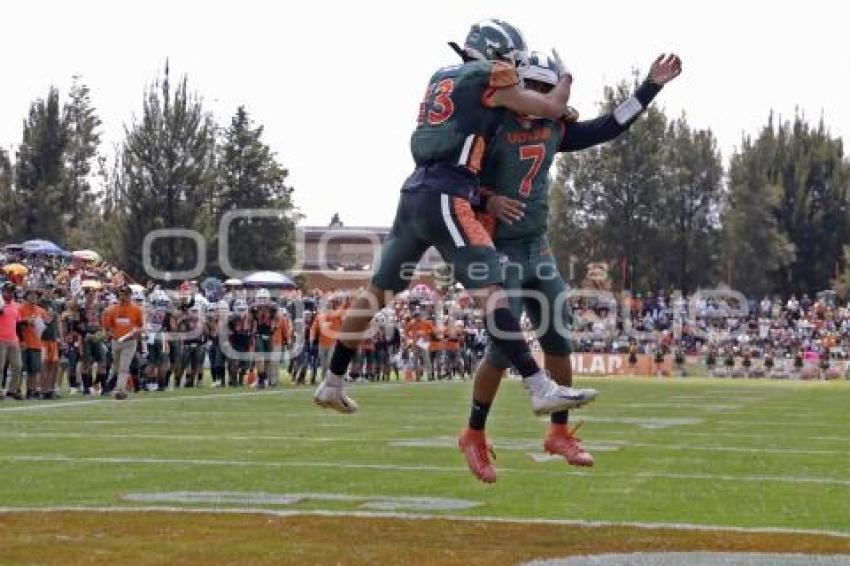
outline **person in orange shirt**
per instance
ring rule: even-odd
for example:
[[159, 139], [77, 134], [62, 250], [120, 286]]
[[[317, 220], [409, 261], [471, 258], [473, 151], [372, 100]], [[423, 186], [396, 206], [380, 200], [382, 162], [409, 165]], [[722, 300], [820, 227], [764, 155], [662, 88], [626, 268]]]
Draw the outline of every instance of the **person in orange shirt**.
[[273, 356], [268, 368], [269, 374], [269, 385], [274, 386], [279, 385], [279, 367], [282, 361], [284, 353], [290, 344], [291, 327], [287, 309], [281, 307], [277, 309], [274, 331], [272, 338], [272, 348]]
[[112, 356], [117, 369], [118, 381], [114, 396], [116, 400], [122, 400], [127, 398], [127, 387], [130, 364], [137, 348], [138, 341], [143, 325], [143, 312], [141, 308], [130, 301], [131, 295], [129, 287], [125, 285], [118, 290], [119, 302], [105, 310], [103, 315], [102, 324], [112, 342]]
[[414, 364], [416, 375], [416, 380], [419, 381], [425, 368], [429, 368], [429, 376], [433, 378], [433, 369], [430, 365], [429, 354], [429, 349], [432, 336], [434, 332], [434, 325], [429, 321], [424, 319], [421, 311], [418, 310], [414, 312], [414, 319], [405, 326], [405, 334], [411, 344], [411, 357]]
[[449, 379], [453, 379], [456, 372], [463, 376], [463, 366], [460, 355], [460, 341], [463, 330], [463, 323], [460, 321], [456, 321], [449, 319], [446, 329], [446, 365], [449, 375]]
[[341, 327], [344, 310], [337, 307], [337, 301], [332, 301], [328, 310], [321, 312], [316, 319], [310, 331], [310, 339], [312, 343], [318, 341], [319, 358], [321, 379], [323, 382], [326, 377], [333, 348]]
[[22, 347], [22, 368], [27, 374], [27, 398], [40, 398], [42, 394], [41, 382], [42, 360], [42, 351], [43, 345], [41, 336], [45, 328], [48, 317], [47, 312], [37, 305], [39, 298], [39, 292], [35, 289], [26, 289], [24, 297], [25, 302], [19, 307], [19, 312], [22, 323], [24, 324], [21, 343]]
[[[19, 305], [14, 299], [15, 295], [15, 284], [7, 280], [2, 286], [2, 298], [0, 298], [0, 371], [8, 364], [11, 375], [5, 396], [18, 400], [24, 400], [18, 388], [22, 381], [21, 364], [22, 366], [20, 341], [17, 331], [18, 326], [20, 322]], [[0, 400], [4, 397], [3, 390], [0, 386]]]
[[445, 364], [446, 338], [445, 325], [441, 322], [434, 324], [434, 330], [431, 336], [429, 353], [431, 373], [428, 380], [439, 379], [445, 378]]

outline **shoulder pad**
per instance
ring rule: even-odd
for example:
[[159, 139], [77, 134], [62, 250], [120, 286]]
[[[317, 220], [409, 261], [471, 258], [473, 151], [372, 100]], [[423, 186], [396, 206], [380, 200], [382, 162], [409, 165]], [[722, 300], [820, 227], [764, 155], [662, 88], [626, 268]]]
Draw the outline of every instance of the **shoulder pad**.
[[489, 86], [493, 88], [502, 88], [511, 87], [519, 84], [519, 76], [514, 66], [508, 63], [500, 61], [492, 61], [490, 67], [489, 74]]

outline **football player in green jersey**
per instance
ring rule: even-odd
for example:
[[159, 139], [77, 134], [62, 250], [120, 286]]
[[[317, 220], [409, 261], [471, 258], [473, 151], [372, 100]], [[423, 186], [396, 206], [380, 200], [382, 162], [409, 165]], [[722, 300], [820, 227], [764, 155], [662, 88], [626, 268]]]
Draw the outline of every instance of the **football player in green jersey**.
[[[343, 391], [343, 377], [372, 316], [387, 304], [392, 295], [406, 288], [419, 260], [429, 247], [434, 246], [467, 289], [473, 290], [486, 315], [489, 334], [521, 374], [532, 396], [532, 406], [538, 413], [580, 406], [594, 399], [597, 392], [559, 387], [539, 368], [521, 334], [517, 320], [511, 313], [502, 288], [501, 256], [495, 249], [489, 235], [475, 217], [470, 200], [477, 198], [481, 160], [491, 139], [508, 111], [556, 119], [563, 114], [571, 85], [566, 77], [546, 95], [522, 88], [517, 68], [528, 56], [524, 38], [516, 28], [500, 20], [485, 20], [472, 26], [462, 49], [464, 63], [440, 69], [432, 76], [419, 110], [418, 124], [411, 137], [411, 148], [416, 168], [404, 183], [394, 223], [382, 249], [379, 264], [368, 289], [359, 296], [346, 317], [330, 363], [330, 374], [314, 393], [315, 403], [346, 413], [354, 412], [357, 406]], [[475, 449], [487, 453], [482, 439]]]
[[[574, 111], [556, 120], [524, 116], [516, 113], [507, 114], [496, 135], [490, 141], [481, 180], [488, 216], [481, 221], [493, 230], [495, 247], [509, 257], [505, 272], [505, 285], [513, 314], [518, 318], [524, 309], [532, 322], [544, 353], [545, 367], [560, 385], [571, 386], [570, 345], [566, 332], [569, 325], [564, 282], [558, 270], [546, 239], [548, 208], [548, 171], [557, 153], [576, 151], [609, 141], [627, 130], [666, 83], [681, 73], [681, 62], [677, 55], [662, 55], [655, 60], [646, 79], [631, 97], [610, 113], [589, 121], [577, 121]], [[468, 430], [483, 432], [488, 412], [505, 369], [510, 366], [498, 344], [491, 344], [485, 359], [476, 372]], [[551, 425], [543, 446], [547, 452], [563, 456], [572, 465], [593, 466], [593, 458], [582, 446], [580, 440], [567, 427], [568, 411], [551, 412]], [[552, 57], [536, 52], [530, 55], [529, 64], [520, 70], [526, 88], [545, 93], [569, 74], [554, 51]], [[476, 476], [485, 481], [495, 476], [495, 470]]]

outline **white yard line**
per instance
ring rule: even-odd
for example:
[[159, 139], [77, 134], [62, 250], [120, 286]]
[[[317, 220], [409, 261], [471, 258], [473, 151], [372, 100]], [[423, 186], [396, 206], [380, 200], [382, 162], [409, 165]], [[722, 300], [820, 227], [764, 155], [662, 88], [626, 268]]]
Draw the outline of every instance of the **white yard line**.
[[[242, 460], [117, 457], [74, 457], [58, 455], [44, 456], [40, 455], [24, 456], [26, 455], [0, 457], [0, 461], [11, 462], [47, 462], [70, 463], [120, 464], [250, 467], [281, 468], [308, 468], [367, 469], [410, 472], [432, 471], [439, 472], [467, 472], [467, 467], [461, 466], [407, 465], [318, 461], [287, 461], [273, 462]], [[561, 476], [568, 475], [592, 478], [691, 479], [721, 481], [771, 482], [782, 483], [805, 483], [829, 485], [850, 486], [850, 479], [823, 477], [798, 476], [740, 475], [674, 473], [641, 472], [617, 474], [565, 469], [554, 472], [550, 468], [524, 469], [500, 467], [498, 471], [523, 474]]]
[[[297, 441], [323, 443], [342, 442], [353, 442], [353, 437], [300, 435], [236, 434], [135, 433], [69, 432], [28, 432], [0, 431], [0, 438], [38, 439], [36, 438], [54, 439], [141, 439], [171, 441], [207, 441], [211, 442], [228, 441], [248, 442], [253, 441]], [[850, 450], [841, 450], [724, 446], [635, 442], [624, 440], [586, 439], [590, 447], [613, 447], [622, 448], [635, 447], [661, 450], [723, 452], [767, 454], [850, 455]], [[384, 438], [358, 439], [357, 442], [388, 443], [392, 446], [435, 448], [455, 448], [457, 440], [452, 437], [439, 437], [422, 439], [388, 439]], [[539, 446], [539, 438], [525, 440], [508, 440], [494, 443], [497, 448], [509, 450], [525, 450], [534, 449]]]
[[229, 508], [194, 508], [174, 506], [121, 506], [113, 507], [55, 506], [53, 507], [0, 507], [1, 514], [29, 513], [85, 512], [100, 513], [127, 513], [150, 512], [205, 514], [256, 514], [280, 517], [298, 517], [317, 516], [324, 517], [396, 519], [405, 520], [442, 520], [512, 524], [560, 525], [593, 528], [629, 527], [653, 530], [719, 531], [723, 532], [810, 535], [850, 538], [850, 532], [815, 529], [800, 529], [777, 527], [741, 527], [722, 525], [683, 523], [661, 523], [653, 522], [564, 519], [520, 518], [489, 516], [360, 511], [335, 511], [323, 510], [305, 511], [279, 510], [249, 507]]
[[765, 421], [753, 420], [749, 421], [731, 420], [722, 419], [716, 423], [723, 427], [731, 427], [740, 426], [746, 428], [751, 428], [754, 426], [772, 426], [782, 427], [787, 429], [814, 428], [822, 428], [846, 430], [850, 430], [850, 425], [843, 425], [838, 423], [818, 421], [818, 417], [813, 417], [804, 422], [778, 421]]
[[[727, 446], [702, 446], [691, 444], [686, 445], [666, 444], [645, 443], [639, 442], [627, 442], [626, 446], [649, 448], [654, 448], [664, 450], [692, 450], [703, 451], [732, 452], [774, 454], [807, 454], [830, 455], [850, 455], [850, 450], [831, 450], [809, 449], [787, 448], [754, 448]], [[602, 443], [606, 441], [599, 440], [595, 442]]]
[[[741, 438], [764, 439], [777, 440], [777, 435], [744, 433], [734, 432], [699, 432], [679, 430], [673, 431], [663, 431], [667, 434], [671, 434], [674, 436], [697, 436], [716, 437], [720, 436], [724, 437]], [[834, 436], [796, 436], [782, 435], [782, 439], [789, 440], [810, 442], [813, 441], [836, 442], [848, 443], [848, 437]]]

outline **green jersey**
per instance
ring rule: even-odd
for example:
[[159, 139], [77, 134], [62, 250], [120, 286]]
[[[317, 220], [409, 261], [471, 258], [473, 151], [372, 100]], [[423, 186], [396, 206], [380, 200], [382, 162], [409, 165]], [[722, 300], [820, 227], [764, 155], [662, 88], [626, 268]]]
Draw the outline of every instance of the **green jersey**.
[[494, 242], [531, 239], [545, 234], [547, 228], [548, 206], [549, 170], [564, 138], [566, 126], [562, 120], [523, 117], [510, 112], [505, 117], [497, 134], [491, 139], [485, 161], [485, 168], [481, 175], [482, 192], [499, 195], [522, 201], [526, 204], [523, 219], [510, 224], [500, 222], [495, 225]]
[[482, 191], [524, 201], [526, 205], [523, 219], [510, 225], [499, 222], [485, 214], [478, 219], [491, 227], [496, 242], [507, 242], [521, 240], [532, 240], [545, 234], [547, 227], [548, 205], [548, 172], [557, 153], [579, 151], [612, 140], [627, 130], [662, 88], [648, 79], [639, 86], [630, 100], [638, 109], [622, 121], [614, 111], [586, 121], [569, 121], [522, 117], [506, 111], [498, 132], [491, 138], [484, 161], [485, 168], [480, 175]]
[[411, 151], [417, 168], [405, 183], [402, 190], [410, 192], [433, 190], [470, 198], [478, 188], [478, 175], [489, 138], [493, 136], [507, 111], [489, 105], [488, 100], [496, 90], [517, 85], [520, 80], [513, 66], [500, 61], [474, 61], [440, 69], [431, 78], [419, 111], [418, 124], [411, 137]]

